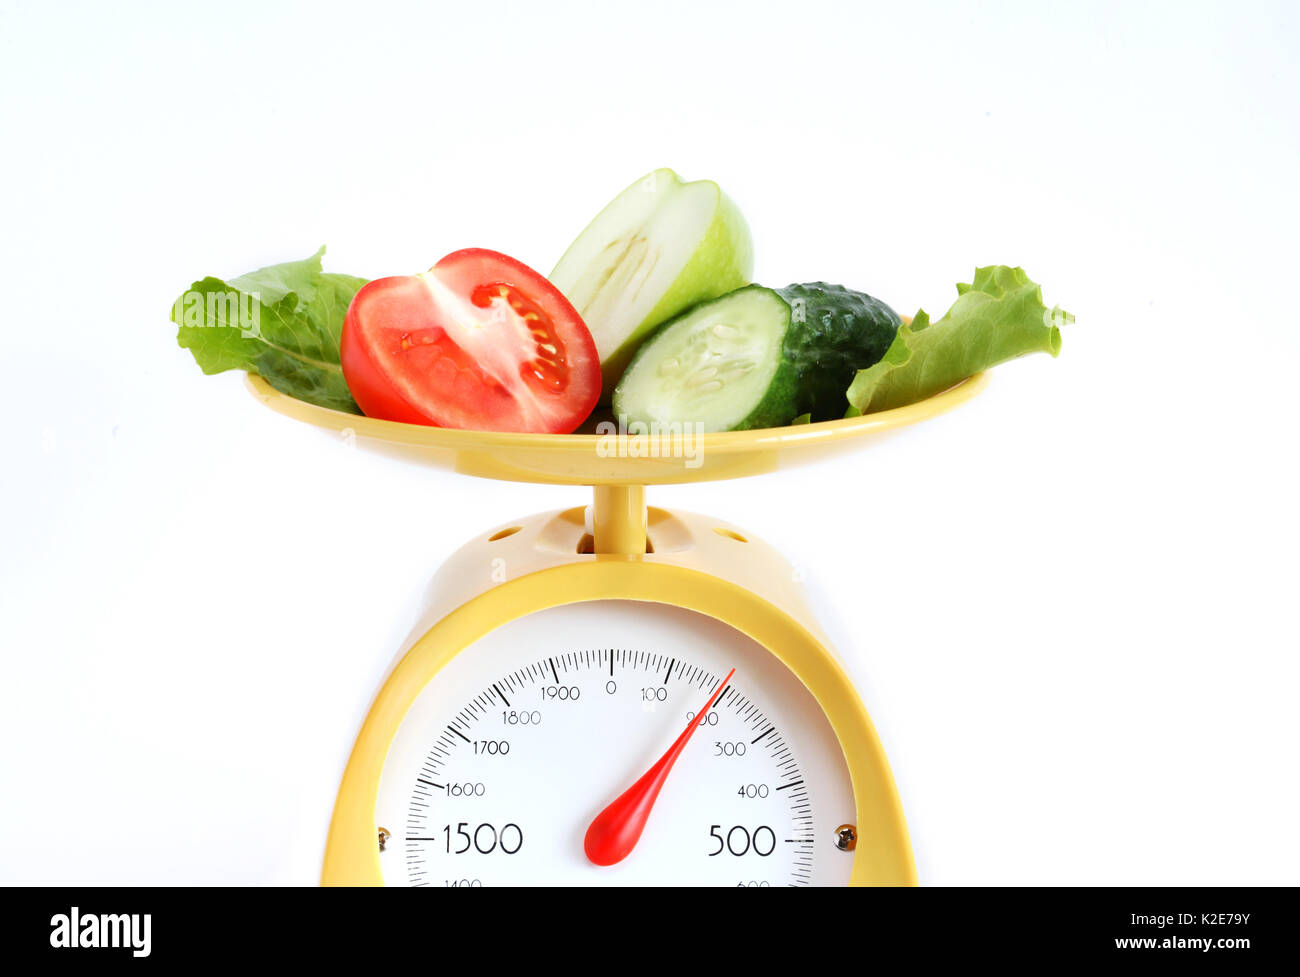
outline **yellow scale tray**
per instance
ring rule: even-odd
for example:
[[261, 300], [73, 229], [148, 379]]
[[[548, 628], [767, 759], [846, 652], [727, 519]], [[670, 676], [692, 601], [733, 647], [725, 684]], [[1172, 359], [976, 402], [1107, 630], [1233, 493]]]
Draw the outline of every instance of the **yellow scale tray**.
[[268, 407], [289, 417], [340, 433], [350, 432], [368, 449], [471, 475], [507, 481], [597, 486], [640, 486], [731, 479], [802, 465], [858, 447], [895, 430], [938, 415], [964, 403], [986, 386], [987, 374], [980, 373], [939, 394], [907, 406], [853, 418], [776, 428], [702, 434], [690, 445], [691, 457], [673, 452], [673, 437], [667, 434], [616, 437], [594, 433], [562, 434], [509, 433], [442, 428], [376, 419], [315, 406], [280, 393], [259, 376], [249, 375], [247, 384]]

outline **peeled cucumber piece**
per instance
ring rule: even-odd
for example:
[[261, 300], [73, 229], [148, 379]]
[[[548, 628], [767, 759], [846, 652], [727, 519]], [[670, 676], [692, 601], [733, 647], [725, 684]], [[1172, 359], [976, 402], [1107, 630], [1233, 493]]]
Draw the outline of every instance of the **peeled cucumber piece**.
[[696, 307], [660, 328], [638, 351], [613, 393], [613, 412], [630, 423], [701, 424], [706, 432], [784, 426], [806, 413], [813, 422], [843, 417], [847, 403], [845, 392], [857, 371], [877, 363], [891, 344], [901, 321], [888, 305], [864, 293], [820, 282], [773, 289], [752, 285]]
[[592, 333], [602, 365], [602, 402], [606, 402], [638, 346], [655, 327], [694, 305], [722, 295], [749, 282], [753, 263], [753, 247], [749, 228], [735, 204], [711, 181], [684, 182], [670, 169], [657, 169], [631, 185], [606, 206], [570, 246], [549, 277], [572, 303]]

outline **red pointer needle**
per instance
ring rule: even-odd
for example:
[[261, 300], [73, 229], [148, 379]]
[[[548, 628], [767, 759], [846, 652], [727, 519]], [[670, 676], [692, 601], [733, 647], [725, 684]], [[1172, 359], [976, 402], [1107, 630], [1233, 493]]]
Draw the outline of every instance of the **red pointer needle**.
[[634, 784], [600, 813], [592, 822], [585, 835], [584, 848], [589, 861], [600, 866], [614, 865], [628, 856], [639, 840], [655, 802], [671, 770], [703, 717], [711, 708], [734, 674], [733, 667], [701, 710], [662, 757]]

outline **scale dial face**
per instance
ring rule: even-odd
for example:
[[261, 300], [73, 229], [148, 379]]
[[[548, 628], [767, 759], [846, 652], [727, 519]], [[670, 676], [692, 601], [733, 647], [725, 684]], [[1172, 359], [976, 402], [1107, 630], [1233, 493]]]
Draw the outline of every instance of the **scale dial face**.
[[[542, 884], [793, 886], [844, 884], [849, 880], [853, 856], [836, 845], [836, 828], [856, 823], [850, 778], [837, 737], [815, 699], [782, 662], [747, 636], [711, 618], [681, 608], [634, 601], [601, 601], [555, 607], [505, 624], [463, 651], [434, 676], [407, 713], [384, 763], [376, 807], [376, 831], [388, 833], [379, 859], [386, 884], [442, 887]], [[583, 845], [592, 820], [643, 776], [693, 723], [694, 731], [667, 776], [635, 847], [617, 865], [595, 865]], [[712, 709], [700, 711], [734, 668]]]

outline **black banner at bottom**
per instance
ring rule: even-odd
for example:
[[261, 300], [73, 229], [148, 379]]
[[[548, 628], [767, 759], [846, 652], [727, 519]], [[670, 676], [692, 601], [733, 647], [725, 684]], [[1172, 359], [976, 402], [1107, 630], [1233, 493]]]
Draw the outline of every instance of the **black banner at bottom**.
[[9, 910], [0, 916], [4, 959], [77, 964], [92, 969], [182, 964], [360, 962], [379, 966], [427, 953], [430, 963], [460, 961], [479, 955], [499, 966], [509, 960], [585, 970], [604, 960], [636, 961], [645, 968], [679, 966], [710, 942], [716, 947], [715, 961], [762, 967], [786, 957], [831, 963], [828, 954], [860, 954], [853, 966], [891, 958], [1024, 962], [1122, 962], [1239, 969], [1260, 963], [1284, 964], [1296, 956], [1292, 925], [1296, 897], [1292, 889], [864, 889], [851, 893], [792, 896], [711, 890], [664, 889], [594, 896], [590, 890], [461, 891], [446, 894], [290, 889], [37, 889], [8, 889]]

